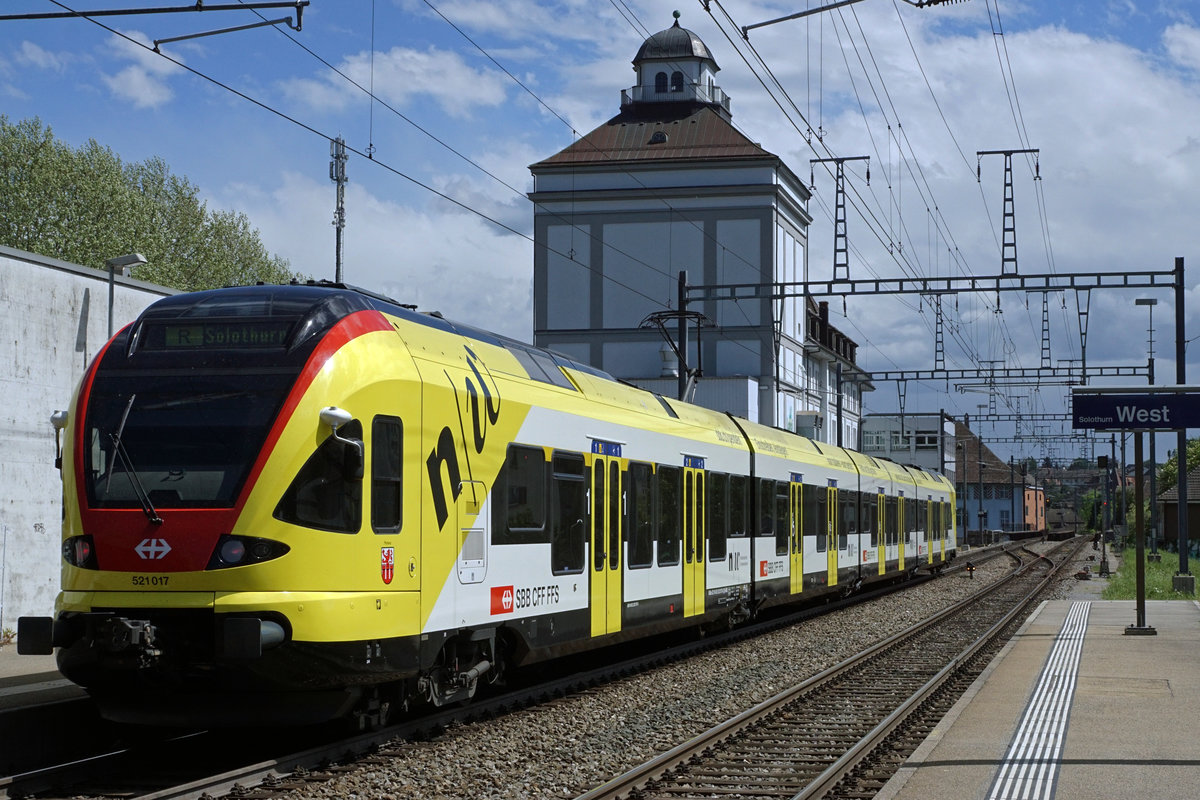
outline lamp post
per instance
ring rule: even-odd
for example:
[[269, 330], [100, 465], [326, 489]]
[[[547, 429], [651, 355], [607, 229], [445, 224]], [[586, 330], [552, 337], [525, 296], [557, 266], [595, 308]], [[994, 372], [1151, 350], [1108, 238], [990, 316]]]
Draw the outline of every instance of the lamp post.
[[[1147, 560], [1154, 561], [1160, 561], [1162, 557], [1158, 554], [1157, 543], [1157, 529], [1158, 521], [1156, 483], [1157, 464], [1156, 459], [1156, 433], [1151, 430], [1149, 438], [1149, 452], [1151, 468], [1150, 473], [1150, 513], [1149, 518], [1150, 526], [1150, 553]], [[1153, 313], [1157, 298], [1135, 298], [1135, 305], [1148, 307], [1149, 312], [1148, 347], [1148, 382], [1152, 387], [1155, 382], [1154, 340]]]
[[139, 265], [147, 263], [147, 259], [141, 253], [131, 253], [106, 260], [105, 264], [108, 271], [108, 338], [112, 339], [113, 331], [114, 281], [115, 272], [118, 268], [124, 277], [130, 277], [133, 267]]

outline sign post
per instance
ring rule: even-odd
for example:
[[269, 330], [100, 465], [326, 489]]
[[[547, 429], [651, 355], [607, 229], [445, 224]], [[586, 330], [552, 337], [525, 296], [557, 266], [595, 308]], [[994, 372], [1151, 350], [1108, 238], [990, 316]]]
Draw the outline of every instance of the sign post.
[[[1135, 489], [1136, 563], [1137, 620], [1135, 625], [1126, 628], [1125, 633], [1155, 635], [1155, 628], [1146, 625], [1145, 606], [1144, 542], [1145, 538], [1142, 480], [1143, 471], [1142, 434], [1148, 431], [1153, 435], [1159, 431], [1184, 431], [1190, 427], [1200, 427], [1200, 387], [1188, 386], [1159, 387], [1103, 388], [1076, 387], [1072, 389], [1073, 429], [1132, 431], [1135, 435], [1135, 460], [1138, 477]], [[1186, 558], [1187, 538], [1186, 508], [1181, 497], [1179, 514], [1181, 520], [1179, 545], [1182, 564]], [[1194, 583], [1190, 583], [1190, 593], [1194, 593]], [[1188, 572], [1183, 567], [1180, 574]]]

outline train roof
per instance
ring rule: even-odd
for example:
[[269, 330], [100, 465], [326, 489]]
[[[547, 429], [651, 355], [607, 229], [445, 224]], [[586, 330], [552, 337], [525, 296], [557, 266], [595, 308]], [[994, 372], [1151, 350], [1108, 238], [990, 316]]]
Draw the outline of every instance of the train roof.
[[446, 319], [438, 312], [419, 312], [416, 307], [352, 285], [322, 281], [299, 283], [231, 287], [174, 295], [157, 301], [143, 312], [141, 320], [254, 316], [261, 318], [299, 321], [298, 332], [324, 330], [338, 319], [362, 310], [375, 310], [406, 321], [507, 349], [524, 365], [534, 379], [556, 382], [545, 371], [546, 366], [557, 365], [612, 381], [617, 380], [608, 373], [558, 353], [497, 334]]

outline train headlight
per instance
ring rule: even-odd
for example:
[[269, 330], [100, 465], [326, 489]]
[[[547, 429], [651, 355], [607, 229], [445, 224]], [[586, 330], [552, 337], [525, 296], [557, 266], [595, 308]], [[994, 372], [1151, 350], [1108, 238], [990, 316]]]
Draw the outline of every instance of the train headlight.
[[245, 544], [240, 539], [230, 538], [225, 541], [221, 546], [219, 553], [220, 559], [227, 564], [233, 565], [241, 563], [246, 554]]
[[222, 535], [219, 539], [206, 569], [211, 570], [242, 566], [273, 560], [289, 552], [289, 546], [283, 543], [263, 538], [231, 535]]
[[88, 569], [98, 569], [93, 540], [90, 535], [82, 535], [69, 538], [63, 542], [62, 553], [64, 560], [73, 566]]

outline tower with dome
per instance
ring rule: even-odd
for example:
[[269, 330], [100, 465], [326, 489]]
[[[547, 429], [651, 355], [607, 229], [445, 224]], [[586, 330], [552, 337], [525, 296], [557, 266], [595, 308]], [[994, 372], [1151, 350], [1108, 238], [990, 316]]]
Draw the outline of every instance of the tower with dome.
[[[720, 66], [698, 34], [681, 26], [677, 11], [673, 25], [646, 38], [632, 61], [637, 84], [621, 91], [620, 113], [557, 153], [532, 165], [534, 217], [534, 342], [592, 364], [616, 376], [669, 397], [677, 395], [676, 361], [658, 328], [642, 326], [649, 314], [677, 308], [679, 272], [687, 271], [687, 285], [778, 284], [808, 280], [808, 189], [783, 160], [760, 146], [733, 125], [730, 97], [716, 83]], [[855, 365], [856, 344], [828, 323], [827, 306], [798, 298], [761, 298], [691, 302], [687, 310], [702, 312], [713, 325], [689, 337], [688, 365], [704, 367], [691, 401], [830, 442], [837, 441], [839, 416], [844, 443], [855, 444], [861, 415], [861, 391], [870, 388]]]

